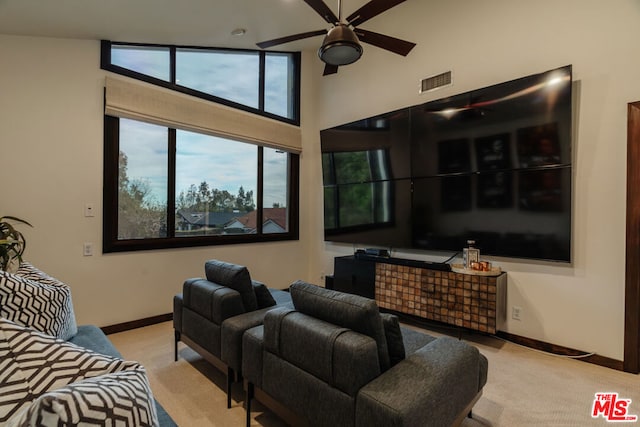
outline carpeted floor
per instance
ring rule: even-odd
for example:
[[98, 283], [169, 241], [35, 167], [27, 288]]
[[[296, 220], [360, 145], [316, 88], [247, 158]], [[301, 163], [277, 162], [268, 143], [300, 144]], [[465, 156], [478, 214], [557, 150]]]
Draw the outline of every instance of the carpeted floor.
[[[467, 333], [461, 337], [479, 348], [489, 361], [489, 378], [482, 397], [473, 409], [473, 419], [466, 419], [461, 426], [468, 427], [501, 426], [602, 426], [610, 424], [602, 417], [593, 420], [591, 413], [595, 392], [618, 392], [619, 398], [632, 399], [627, 413], [640, 416], [640, 376], [621, 372], [570, 359], [545, 354], [491, 337]], [[179, 425], [187, 427], [213, 426], [222, 427], [244, 425], [243, 393], [241, 384], [235, 384], [231, 409], [226, 409], [225, 375], [210, 365], [188, 347], [180, 343], [178, 363], [173, 361], [173, 331], [171, 321], [160, 324], [108, 336], [125, 358], [139, 361], [146, 367], [155, 396]], [[252, 425], [271, 427], [284, 425], [279, 419], [256, 403], [252, 408]], [[639, 421], [633, 423], [615, 423], [619, 425], [640, 425]]]

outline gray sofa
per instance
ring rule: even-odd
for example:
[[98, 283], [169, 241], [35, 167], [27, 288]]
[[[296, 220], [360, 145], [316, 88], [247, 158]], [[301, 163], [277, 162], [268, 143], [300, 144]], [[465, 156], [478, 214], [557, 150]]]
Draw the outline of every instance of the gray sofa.
[[174, 358], [178, 359], [178, 342], [182, 341], [227, 375], [227, 407], [231, 407], [231, 387], [233, 382], [240, 379], [242, 374], [242, 337], [246, 330], [261, 324], [266, 313], [273, 308], [281, 306], [291, 306], [291, 299], [289, 293], [281, 290], [267, 288], [263, 283], [251, 279], [247, 267], [216, 260], [210, 260], [205, 263], [206, 278], [194, 278], [186, 280], [183, 285], [183, 292], [175, 296], [173, 318], [175, 335]]
[[334, 426], [433, 426], [442, 427], [460, 424], [480, 397], [487, 379], [488, 361], [476, 348], [451, 337], [436, 338], [410, 329], [400, 327], [396, 315], [380, 314], [374, 301], [363, 297], [332, 291], [299, 281], [289, 287], [294, 307], [274, 309], [265, 315], [263, 324], [247, 330], [243, 338], [243, 369], [246, 385], [247, 426], [250, 422], [251, 399], [256, 397], [287, 419], [289, 423], [299, 425]]
[[[67, 341], [84, 348], [106, 355], [119, 358], [123, 356], [120, 354], [100, 328], [92, 325], [80, 325], [77, 334]], [[160, 404], [156, 400], [156, 408], [160, 427], [176, 427], [176, 424]]]

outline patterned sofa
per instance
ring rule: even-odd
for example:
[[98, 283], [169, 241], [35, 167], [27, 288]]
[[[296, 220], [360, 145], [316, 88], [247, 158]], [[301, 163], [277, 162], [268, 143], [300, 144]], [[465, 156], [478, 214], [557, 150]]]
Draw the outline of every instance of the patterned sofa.
[[174, 358], [178, 360], [178, 342], [182, 341], [227, 375], [227, 407], [231, 407], [231, 386], [234, 381], [241, 378], [242, 358], [242, 337], [246, 330], [261, 324], [266, 313], [277, 307], [290, 306], [291, 302], [290, 294], [284, 291], [268, 288], [262, 283], [251, 279], [248, 269], [244, 266], [229, 263], [218, 260], [210, 260], [205, 263], [206, 278], [194, 278], [186, 280], [183, 285], [183, 292], [175, 296], [173, 318], [175, 334]]
[[280, 308], [267, 312], [263, 325], [247, 330], [243, 339], [243, 370], [246, 382], [247, 426], [250, 422], [251, 399], [255, 396], [294, 425], [383, 427], [404, 426], [427, 426], [442, 427], [460, 424], [480, 397], [487, 379], [488, 361], [476, 348], [451, 337], [437, 338], [400, 326], [396, 315], [380, 314], [374, 300], [333, 291], [299, 281], [289, 287], [294, 308]]
[[155, 401], [143, 366], [136, 362], [124, 360], [99, 327], [88, 325], [76, 326], [70, 287], [27, 263], [22, 263], [15, 274], [0, 271], [0, 425], [13, 426], [104, 425], [171, 427], [176, 425], [163, 408]]

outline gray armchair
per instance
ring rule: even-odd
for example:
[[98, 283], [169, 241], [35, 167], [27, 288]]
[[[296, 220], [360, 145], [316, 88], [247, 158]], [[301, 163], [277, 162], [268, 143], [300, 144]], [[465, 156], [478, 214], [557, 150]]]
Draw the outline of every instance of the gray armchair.
[[267, 404], [271, 401], [278, 402], [275, 406], [285, 410], [284, 417], [296, 424], [319, 426], [403, 426], [448, 426], [458, 424], [467, 416], [480, 396], [487, 377], [487, 359], [474, 347], [451, 337], [436, 338], [420, 332], [400, 327], [397, 316], [380, 313], [374, 301], [363, 297], [328, 290], [299, 281], [290, 286], [294, 308], [279, 308], [266, 314], [263, 325], [246, 330], [243, 341], [243, 367], [246, 385], [247, 426], [250, 421], [251, 400], [255, 396]]
[[251, 280], [247, 267], [210, 259], [205, 264], [206, 279], [194, 278], [186, 280], [183, 285], [183, 292], [175, 296], [173, 302], [174, 308], [173, 317], [175, 337], [174, 348], [174, 359], [178, 361], [178, 343], [182, 341], [227, 375], [227, 406], [231, 407], [231, 390], [233, 382], [241, 378], [242, 342], [242, 335], [248, 329], [261, 324], [266, 313], [274, 307], [290, 304], [291, 299], [288, 292], [267, 288], [263, 283]]

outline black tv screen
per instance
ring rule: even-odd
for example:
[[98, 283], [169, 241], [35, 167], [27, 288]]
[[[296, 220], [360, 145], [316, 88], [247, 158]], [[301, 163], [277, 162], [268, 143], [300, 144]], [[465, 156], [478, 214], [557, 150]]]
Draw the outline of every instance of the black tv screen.
[[487, 255], [571, 262], [571, 198], [572, 176], [571, 133], [572, 124], [571, 65], [553, 70], [350, 123], [321, 131], [325, 212], [325, 240], [357, 245], [456, 252], [466, 246], [467, 240], [475, 240], [482, 253]]

